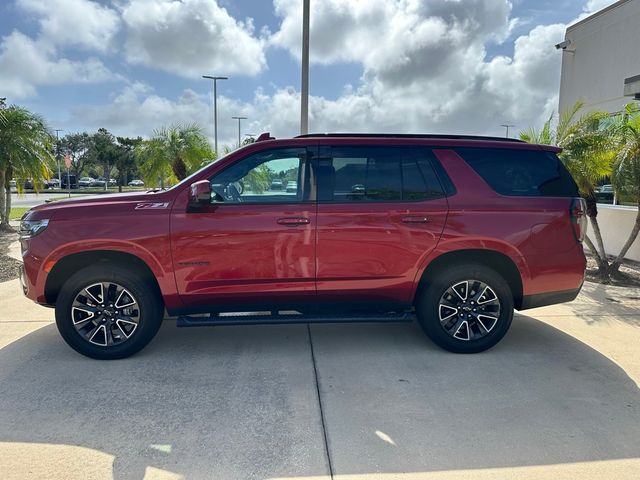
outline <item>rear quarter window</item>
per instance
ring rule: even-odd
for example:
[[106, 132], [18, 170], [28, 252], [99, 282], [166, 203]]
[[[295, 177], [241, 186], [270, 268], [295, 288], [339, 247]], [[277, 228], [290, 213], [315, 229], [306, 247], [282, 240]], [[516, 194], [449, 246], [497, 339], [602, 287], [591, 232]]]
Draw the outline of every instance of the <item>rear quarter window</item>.
[[555, 153], [541, 150], [500, 149], [478, 148], [457, 148], [457, 152], [485, 181], [496, 193], [509, 196], [578, 197], [578, 189], [573, 179]]

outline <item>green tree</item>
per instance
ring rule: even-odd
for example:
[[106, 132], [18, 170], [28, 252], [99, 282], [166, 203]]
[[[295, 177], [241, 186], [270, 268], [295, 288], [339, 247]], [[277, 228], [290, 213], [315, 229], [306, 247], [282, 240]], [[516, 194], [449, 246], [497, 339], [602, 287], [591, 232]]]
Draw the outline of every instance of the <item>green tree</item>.
[[123, 137], [117, 137], [117, 143], [116, 147], [117, 153], [115, 163], [118, 173], [118, 189], [120, 193], [122, 190], [122, 186], [127, 184], [129, 180], [137, 171], [136, 159], [135, 154], [135, 150], [144, 140], [140, 137], [135, 138]]
[[39, 188], [43, 179], [49, 178], [50, 172], [49, 165], [54, 164], [53, 151], [54, 140], [43, 118], [23, 108], [16, 106], [11, 106], [2, 111], [3, 117], [0, 127], [0, 189], [0, 230], [11, 230], [9, 223], [9, 215], [11, 207], [10, 181], [13, 175], [18, 182], [18, 188], [21, 188], [25, 179], [33, 179], [35, 188]]
[[115, 165], [119, 154], [114, 136], [104, 128], [100, 128], [96, 133], [91, 136], [91, 144], [89, 150], [89, 154], [93, 162], [100, 166], [102, 171], [102, 175], [106, 181], [105, 190], [108, 188], [108, 182], [111, 175], [111, 171]]
[[[85, 132], [80, 133], [73, 133], [65, 135], [59, 142], [59, 151], [62, 157], [69, 155], [72, 161], [70, 171], [70, 173], [76, 175], [78, 178], [82, 176], [84, 171], [94, 160], [90, 153], [93, 143], [92, 136]], [[61, 164], [61, 171], [66, 168]]]
[[165, 181], [180, 181], [199, 168], [215, 159], [216, 155], [200, 127], [195, 124], [188, 125], [175, 125], [168, 128], [163, 127], [155, 131], [152, 138], [143, 141], [136, 149], [136, 154], [139, 159], [140, 169], [147, 184], [152, 185], [159, 181], [161, 187], [164, 187]]
[[553, 115], [546, 121], [541, 130], [531, 128], [520, 133], [520, 139], [533, 143], [555, 145], [563, 149], [559, 156], [574, 178], [587, 205], [587, 214], [593, 230], [597, 246], [587, 236], [584, 241], [593, 254], [598, 264], [599, 275], [606, 281], [609, 274], [609, 266], [597, 217], [598, 213], [595, 189], [599, 181], [611, 174], [614, 154], [611, 131], [606, 121], [609, 115], [605, 112], [597, 111], [580, 114], [584, 103], [579, 101], [572, 107], [560, 113], [557, 125], [553, 125]]
[[640, 232], [640, 108], [635, 104], [628, 104], [622, 113], [614, 117], [611, 122], [615, 140], [615, 155], [612, 181], [616, 191], [630, 195], [635, 199], [638, 210], [633, 228], [621, 250], [609, 267], [609, 274], [616, 274], [626, 254]]

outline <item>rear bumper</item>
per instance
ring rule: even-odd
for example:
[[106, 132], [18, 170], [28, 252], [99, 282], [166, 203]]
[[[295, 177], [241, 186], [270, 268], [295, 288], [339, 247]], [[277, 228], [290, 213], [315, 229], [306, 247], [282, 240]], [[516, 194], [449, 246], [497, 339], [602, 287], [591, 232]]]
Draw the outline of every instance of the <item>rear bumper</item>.
[[581, 287], [577, 289], [555, 292], [550, 292], [523, 296], [521, 307], [517, 310], [524, 310], [539, 307], [561, 303], [570, 302], [576, 298], [581, 289]]

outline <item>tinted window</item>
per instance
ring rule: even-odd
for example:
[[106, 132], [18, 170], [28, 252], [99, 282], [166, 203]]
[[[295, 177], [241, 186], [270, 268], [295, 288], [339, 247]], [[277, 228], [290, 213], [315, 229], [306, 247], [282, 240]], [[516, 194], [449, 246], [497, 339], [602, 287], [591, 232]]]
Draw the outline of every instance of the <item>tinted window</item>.
[[301, 201], [303, 197], [302, 192], [304, 182], [301, 181], [306, 164], [306, 150], [301, 148], [292, 148], [259, 152], [235, 163], [221, 172], [210, 178], [212, 193], [212, 203], [288, 203]]
[[422, 200], [442, 196], [443, 191], [430, 163], [428, 151], [399, 148], [377, 147], [334, 147], [330, 158], [320, 158], [319, 163], [319, 200], [337, 202]]
[[576, 184], [560, 160], [554, 153], [539, 150], [497, 149], [469, 148], [458, 148], [457, 152], [495, 191], [503, 195], [514, 196], [566, 196], [573, 197], [578, 196]]

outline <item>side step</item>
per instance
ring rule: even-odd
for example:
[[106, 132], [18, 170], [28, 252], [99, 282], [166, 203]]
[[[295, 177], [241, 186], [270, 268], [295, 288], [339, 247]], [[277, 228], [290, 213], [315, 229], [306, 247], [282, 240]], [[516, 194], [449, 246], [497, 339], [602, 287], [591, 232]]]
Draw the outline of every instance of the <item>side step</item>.
[[412, 322], [416, 315], [412, 312], [395, 312], [366, 314], [362, 313], [318, 314], [303, 314], [296, 312], [231, 312], [229, 313], [212, 313], [205, 316], [178, 316], [177, 321], [177, 327], [219, 326], [224, 325], [249, 325], [274, 324], [332, 323], [379, 322]]

